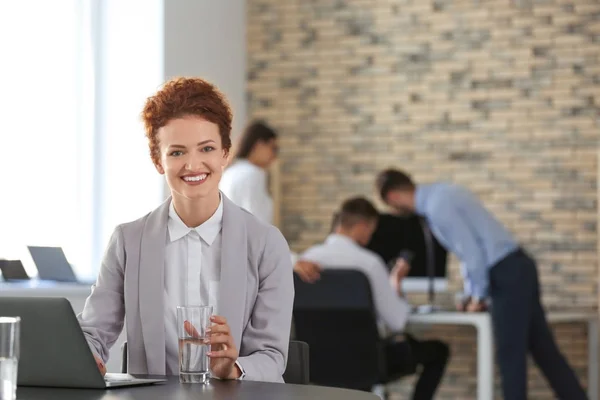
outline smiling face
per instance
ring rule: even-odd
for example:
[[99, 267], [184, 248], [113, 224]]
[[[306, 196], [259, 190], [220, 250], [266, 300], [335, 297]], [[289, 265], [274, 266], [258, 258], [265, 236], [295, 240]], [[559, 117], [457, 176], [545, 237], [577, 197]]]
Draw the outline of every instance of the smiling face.
[[189, 116], [170, 120], [169, 122], [158, 130], [158, 137], [160, 156], [160, 160], [156, 167], [160, 174], [164, 174], [174, 200], [186, 200], [191, 201], [213, 196], [218, 196], [218, 188], [222, 173], [227, 161], [227, 151], [223, 148], [218, 125], [195, 116]]

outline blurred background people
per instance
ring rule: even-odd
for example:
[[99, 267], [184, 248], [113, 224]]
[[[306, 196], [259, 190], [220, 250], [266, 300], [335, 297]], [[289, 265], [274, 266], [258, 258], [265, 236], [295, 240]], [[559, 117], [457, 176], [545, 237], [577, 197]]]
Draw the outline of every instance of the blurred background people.
[[262, 121], [255, 121], [247, 126], [241, 138], [232, 164], [224, 171], [220, 186], [220, 190], [237, 205], [247, 210], [263, 221], [270, 224], [273, 222], [273, 201], [268, 190], [268, 181], [267, 170], [275, 160], [278, 152], [277, 133], [270, 127]]

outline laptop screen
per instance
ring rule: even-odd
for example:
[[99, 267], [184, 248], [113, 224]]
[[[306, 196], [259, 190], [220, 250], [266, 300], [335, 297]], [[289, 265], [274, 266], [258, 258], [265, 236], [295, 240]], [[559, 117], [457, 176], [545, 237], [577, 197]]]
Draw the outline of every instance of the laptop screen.
[[28, 246], [29, 251], [36, 266], [40, 279], [67, 282], [77, 282], [77, 279], [61, 247], [52, 247]]
[[6, 260], [2, 259], [0, 262], [0, 270], [2, 273], [3, 278], [7, 281], [14, 280], [28, 280], [29, 277], [25, 270], [21, 261], [19, 260]]

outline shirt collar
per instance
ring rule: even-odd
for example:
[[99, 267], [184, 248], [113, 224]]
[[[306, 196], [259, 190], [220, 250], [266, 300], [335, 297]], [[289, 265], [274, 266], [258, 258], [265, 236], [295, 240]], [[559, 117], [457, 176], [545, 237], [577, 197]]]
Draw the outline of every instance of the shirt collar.
[[358, 245], [354, 240], [347, 236], [339, 234], [331, 234], [326, 238], [325, 242], [326, 244], [339, 243], [350, 244], [348, 245], [356, 246]]
[[169, 216], [168, 223], [169, 241], [172, 242], [177, 240], [183, 237], [192, 231], [196, 231], [201, 238], [210, 246], [211, 245], [222, 228], [223, 210], [223, 200], [221, 196], [218, 208], [215, 212], [209, 219], [199, 226], [195, 228], [191, 228], [185, 225], [175, 210], [172, 200], [169, 209]]
[[418, 215], [425, 216], [426, 212], [426, 208], [428, 197], [429, 199], [429, 194], [433, 185], [418, 185], [415, 190], [415, 210]]

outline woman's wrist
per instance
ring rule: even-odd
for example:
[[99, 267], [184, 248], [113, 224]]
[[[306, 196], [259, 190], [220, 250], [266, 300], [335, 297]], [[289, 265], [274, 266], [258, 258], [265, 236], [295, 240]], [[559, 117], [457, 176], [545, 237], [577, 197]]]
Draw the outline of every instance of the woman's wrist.
[[240, 369], [240, 368], [237, 363], [234, 363], [231, 372], [227, 378], [227, 379], [231, 379], [233, 380], [238, 379], [242, 376], [242, 372]]

